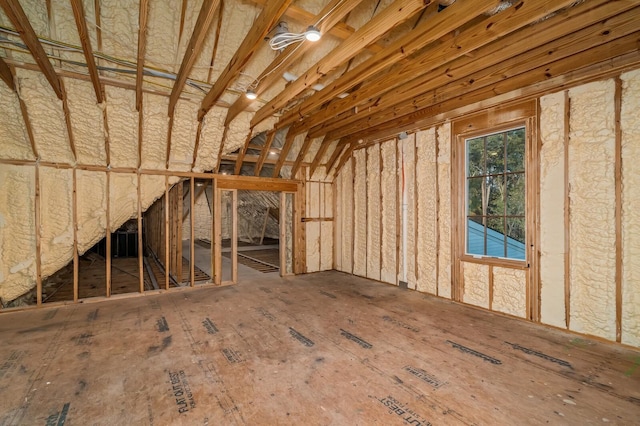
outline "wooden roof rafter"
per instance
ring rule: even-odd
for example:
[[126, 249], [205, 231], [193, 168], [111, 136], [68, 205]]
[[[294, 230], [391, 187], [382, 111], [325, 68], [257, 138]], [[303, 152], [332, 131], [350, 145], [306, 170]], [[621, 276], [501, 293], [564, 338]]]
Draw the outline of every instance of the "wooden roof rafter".
[[253, 24], [252, 28], [246, 36], [238, 49], [208, 93], [202, 101], [198, 115], [198, 120], [202, 120], [206, 114], [210, 109], [218, 100], [231, 83], [244, 68], [257, 49], [262, 40], [284, 13], [293, 0], [276, 0], [269, 1]]
[[264, 146], [263, 146], [257, 163], [254, 168], [254, 175], [259, 176], [266, 159], [269, 154], [271, 150], [271, 146], [275, 137], [277, 131], [273, 130], [268, 133], [265, 142]]
[[6, 63], [2, 57], [0, 57], [0, 79], [12, 90], [16, 93], [16, 88], [15, 86], [13, 74], [7, 63]]
[[71, 4], [78, 31], [81, 44], [92, 84], [94, 88], [97, 103], [100, 104], [104, 101], [104, 95], [102, 89], [90, 39], [86, 21], [86, 17], [82, 0], [71, 0]]
[[291, 83], [279, 94], [258, 110], [251, 122], [252, 127], [258, 124], [282, 108], [292, 99], [304, 90], [312, 86], [316, 81], [356, 55], [363, 48], [376, 41], [395, 26], [405, 21], [432, 2], [429, 0], [397, 0], [360, 28], [336, 48], [310, 68], [306, 73]]
[[60, 84], [60, 80], [46, 54], [36, 34], [18, 0], [0, 0], [0, 5], [9, 19], [12, 23], [31, 53], [34, 59], [50, 84], [56, 95], [61, 100], [64, 98]]
[[[256, 79], [258, 83], [253, 89], [255, 93], [259, 96], [267, 89], [280, 79], [283, 71], [314, 46], [313, 43], [305, 42], [298, 44], [293, 44], [289, 46], [274, 59]], [[331, 0], [320, 12], [309, 20], [305, 21], [305, 25], [311, 25], [322, 19], [318, 29], [323, 33], [328, 31], [341, 21], [343, 17], [359, 4], [363, 0]], [[225, 124], [229, 124], [238, 114], [249, 106], [253, 102], [244, 96], [240, 96], [229, 109], [225, 120]], [[281, 69], [281, 72], [275, 73], [276, 69]]]
[[319, 166], [329, 146], [333, 141], [333, 140], [328, 139], [326, 134], [321, 144], [313, 159], [310, 167], [309, 176], [312, 177], [316, 170]]
[[144, 68], [144, 61], [146, 49], [146, 34], [148, 15], [148, 4], [149, 0], [140, 0], [139, 9], [138, 41], [137, 52], [136, 83], [136, 108], [139, 112], [142, 107], [142, 96]]
[[289, 152], [298, 133], [297, 131], [297, 127], [294, 123], [294, 125], [290, 127], [285, 138], [278, 160], [274, 168], [273, 177], [276, 178], [278, 177], [283, 166], [287, 158]]
[[240, 149], [237, 157], [236, 162], [234, 169], [234, 174], [236, 175], [240, 175], [240, 173], [242, 166], [244, 158], [248, 149], [249, 144], [253, 137], [251, 133], [250, 132], [247, 136], [245, 143]]
[[219, 5], [220, 0], [204, 0], [197, 18], [192, 35], [186, 48], [184, 56], [170, 95], [168, 113], [170, 115], [174, 114], [175, 107], [183, 88], [203, 45], [208, 31]]

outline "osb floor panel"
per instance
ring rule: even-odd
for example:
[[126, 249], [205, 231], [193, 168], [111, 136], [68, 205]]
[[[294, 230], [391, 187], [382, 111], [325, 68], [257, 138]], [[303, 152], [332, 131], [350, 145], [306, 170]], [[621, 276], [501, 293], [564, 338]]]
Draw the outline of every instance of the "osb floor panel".
[[281, 279], [272, 274], [230, 287], [209, 287], [101, 302], [0, 314], [0, 425], [45, 424], [262, 425], [293, 424], [326, 425], [573, 424], [637, 424], [640, 419], [640, 353], [463, 306], [429, 296], [335, 272]]

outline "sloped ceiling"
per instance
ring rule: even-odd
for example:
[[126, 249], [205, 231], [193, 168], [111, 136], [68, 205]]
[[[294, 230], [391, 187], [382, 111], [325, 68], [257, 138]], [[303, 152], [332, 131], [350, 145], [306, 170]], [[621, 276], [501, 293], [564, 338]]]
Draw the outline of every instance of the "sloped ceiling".
[[[0, 130], [1, 158], [118, 167], [290, 176], [305, 164], [315, 169], [332, 169], [357, 146], [395, 136], [400, 131], [413, 131], [442, 117], [448, 111], [514, 91], [552, 81], [557, 86], [617, 67], [637, 66], [640, 23], [638, 1], [576, 0], [203, 0], [162, 1], [88, 0], [0, 0]], [[280, 52], [271, 49], [267, 41], [283, 20], [290, 31], [298, 34], [314, 23], [324, 35], [320, 41], [296, 43]], [[243, 95], [250, 88], [259, 96], [252, 102]], [[286, 72], [298, 79], [289, 82], [282, 77]]]

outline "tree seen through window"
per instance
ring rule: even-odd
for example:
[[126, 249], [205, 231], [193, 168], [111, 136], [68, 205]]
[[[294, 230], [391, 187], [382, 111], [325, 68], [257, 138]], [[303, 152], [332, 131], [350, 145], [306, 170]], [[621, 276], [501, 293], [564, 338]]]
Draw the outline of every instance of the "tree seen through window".
[[473, 138], [466, 140], [466, 162], [467, 254], [500, 257], [524, 260], [525, 254], [525, 127], [519, 128]]

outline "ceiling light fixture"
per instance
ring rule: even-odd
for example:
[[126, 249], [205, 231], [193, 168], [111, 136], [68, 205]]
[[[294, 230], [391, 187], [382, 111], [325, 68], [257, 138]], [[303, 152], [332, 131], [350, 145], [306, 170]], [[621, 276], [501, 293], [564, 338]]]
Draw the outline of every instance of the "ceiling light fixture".
[[310, 25], [305, 32], [299, 33], [290, 33], [288, 32], [276, 33], [269, 41], [270, 48], [274, 50], [281, 50], [295, 43], [307, 40], [313, 42], [315, 42], [321, 39], [321, 33], [317, 27], [313, 25]]
[[257, 93], [252, 89], [248, 89], [247, 91], [246, 89], [245, 95], [248, 99], [253, 100], [255, 100], [257, 97]]

